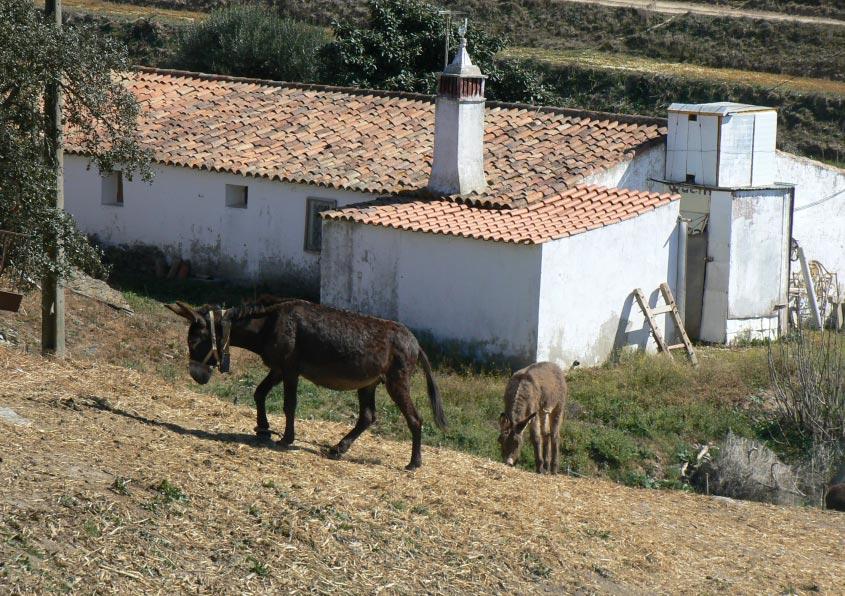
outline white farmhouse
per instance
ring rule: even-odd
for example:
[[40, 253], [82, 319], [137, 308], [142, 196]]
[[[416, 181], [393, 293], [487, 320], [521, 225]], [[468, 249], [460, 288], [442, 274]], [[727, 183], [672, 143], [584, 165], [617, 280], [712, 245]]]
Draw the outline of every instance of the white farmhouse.
[[[723, 104], [672, 107], [668, 120], [509, 104], [484, 101], [485, 80], [463, 48], [441, 77], [437, 96], [284, 83], [140, 68], [128, 75], [127, 84], [143, 105], [139, 131], [156, 158], [154, 183], [127, 180], [118, 172], [103, 177], [71, 146], [65, 164], [66, 206], [83, 230], [109, 243], [151, 243], [178, 257], [191, 259], [194, 269], [233, 279], [293, 283], [320, 295], [323, 302], [395, 319], [474, 356], [524, 362], [540, 359], [596, 364], [624, 346], [651, 347], [649, 334], [630, 292], [640, 286], [656, 302], [658, 284], [665, 281], [686, 303], [697, 337], [724, 343], [742, 334], [777, 333], [777, 309], [785, 294], [790, 226], [811, 257], [844, 271], [845, 175], [836, 169], [774, 151], [774, 127], [767, 109]], [[709, 234], [686, 235], [678, 221], [681, 214]], [[814, 232], [822, 219], [831, 232]]]

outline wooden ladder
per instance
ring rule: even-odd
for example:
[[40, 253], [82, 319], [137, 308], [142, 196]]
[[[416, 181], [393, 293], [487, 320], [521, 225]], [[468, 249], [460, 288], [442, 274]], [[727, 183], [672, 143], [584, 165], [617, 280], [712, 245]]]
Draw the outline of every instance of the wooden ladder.
[[[646, 297], [640, 287], [634, 290], [635, 297], [648, 323], [659, 350], [671, 356], [671, 350], [680, 349], [685, 349], [691, 363], [697, 368], [699, 363], [691, 342], [686, 332], [672, 292], [667, 283], [660, 283], [660, 291], [663, 297], [665, 305], [653, 308], [649, 307]], [[668, 345], [664, 339], [655, 320], [655, 315], [670, 313], [679, 333], [682, 343]]]

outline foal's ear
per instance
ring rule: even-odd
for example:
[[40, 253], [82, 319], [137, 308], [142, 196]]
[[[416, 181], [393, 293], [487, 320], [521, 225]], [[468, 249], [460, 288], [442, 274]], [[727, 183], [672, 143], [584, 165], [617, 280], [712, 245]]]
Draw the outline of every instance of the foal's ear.
[[524, 431], [526, 427], [536, 415], [536, 412], [530, 415], [525, 419], [517, 424], [514, 428], [514, 434], [520, 434]]

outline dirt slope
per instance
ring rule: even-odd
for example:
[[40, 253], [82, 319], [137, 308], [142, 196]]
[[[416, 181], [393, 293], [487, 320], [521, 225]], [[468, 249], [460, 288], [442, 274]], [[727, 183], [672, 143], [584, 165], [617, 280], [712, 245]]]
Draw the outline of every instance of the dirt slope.
[[344, 427], [301, 420], [299, 450], [286, 452], [252, 442], [252, 411], [180, 389], [139, 373], [109, 365], [54, 363], [0, 346], [0, 592], [27, 593], [62, 590], [80, 593], [191, 592], [225, 594], [300, 592], [404, 593], [575, 592], [783, 592], [789, 590], [835, 593], [845, 582], [845, 514], [735, 502], [679, 493], [629, 489], [607, 482], [563, 477], [543, 478], [457, 453], [427, 448], [423, 470], [410, 474], [401, 470], [409, 454], [409, 444], [384, 441], [365, 435], [342, 463], [320, 458], [317, 445], [340, 437]]

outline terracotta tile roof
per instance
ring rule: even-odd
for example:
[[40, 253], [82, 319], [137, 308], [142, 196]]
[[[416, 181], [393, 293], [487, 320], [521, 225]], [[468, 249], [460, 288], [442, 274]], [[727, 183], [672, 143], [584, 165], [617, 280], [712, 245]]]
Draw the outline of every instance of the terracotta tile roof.
[[[433, 151], [434, 105], [431, 96], [266, 81], [139, 68], [129, 74], [127, 83], [143, 106], [139, 124], [142, 137], [160, 163], [380, 194], [394, 194], [426, 188]], [[665, 136], [665, 120], [660, 119], [488, 102], [485, 132], [485, 165], [489, 187], [483, 194], [461, 198], [475, 204], [500, 207], [519, 206], [572, 186], [589, 173], [615, 165], [638, 149]]]
[[506, 209], [489, 209], [449, 200], [393, 197], [322, 213], [324, 219], [341, 220], [413, 231], [452, 235], [485, 240], [525, 244], [537, 244], [577, 234], [629, 219], [679, 199], [680, 195], [666, 194], [587, 185], [579, 185], [549, 197], [533, 202], [525, 207]]

